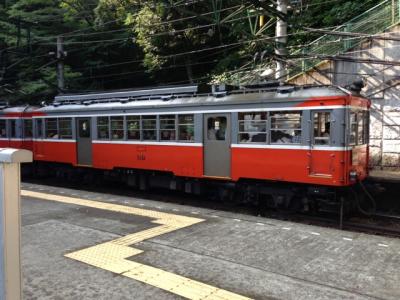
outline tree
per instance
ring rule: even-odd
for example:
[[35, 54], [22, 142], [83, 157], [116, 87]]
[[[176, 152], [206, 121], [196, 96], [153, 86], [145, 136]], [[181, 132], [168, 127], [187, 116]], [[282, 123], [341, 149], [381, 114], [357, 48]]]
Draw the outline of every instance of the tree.
[[[65, 49], [68, 53], [64, 60], [65, 66], [66, 92], [134, 87], [147, 85], [192, 82], [209, 82], [212, 77], [217, 82], [229, 81], [233, 83], [244, 74], [239, 72], [251, 70], [262, 64], [273, 61], [276, 13], [273, 0], [209, 0], [193, 1], [161, 0], [7, 0], [7, 6], [0, 6], [0, 100], [39, 102], [43, 100], [51, 100], [59, 91], [56, 87], [56, 60], [54, 55], [48, 55], [56, 50], [56, 37], [64, 35]], [[360, 14], [381, 1], [375, 0], [358, 1], [354, 0], [302, 0], [293, 5], [288, 14], [289, 32], [290, 36], [288, 45], [294, 49], [315, 39], [322, 34], [306, 32], [305, 27], [319, 28], [337, 26]]]

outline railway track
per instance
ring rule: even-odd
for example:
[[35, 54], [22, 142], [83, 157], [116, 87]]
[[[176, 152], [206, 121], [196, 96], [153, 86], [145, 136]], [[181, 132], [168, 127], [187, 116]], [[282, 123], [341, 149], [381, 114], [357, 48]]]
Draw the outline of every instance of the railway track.
[[136, 197], [163, 202], [177, 203], [178, 204], [211, 209], [264, 217], [317, 226], [346, 230], [356, 232], [400, 238], [400, 214], [380, 212], [370, 216], [356, 215], [345, 217], [341, 222], [339, 213], [323, 212], [319, 215], [312, 215], [301, 213], [283, 211], [267, 210], [250, 204], [246, 205], [226, 202], [217, 201], [214, 199], [205, 199], [201, 197], [174, 192], [165, 193], [165, 190], [153, 190], [145, 192], [126, 188], [121, 188], [121, 186], [112, 184], [92, 185], [89, 184], [84, 186], [60, 180], [57, 178], [48, 178], [50, 179], [30, 180], [26, 182], [46, 185], [104, 193], [125, 196]]
[[345, 218], [341, 225], [339, 215], [319, 216], [313, 216], [301, 214], [296, 214], [285, 218], [285, 220], [306, 224], [333, 228], [356, 232], [400, 238], [400, 215], [390, 215], [382, 213], [378, 213], [370, 216], [353, 216]]

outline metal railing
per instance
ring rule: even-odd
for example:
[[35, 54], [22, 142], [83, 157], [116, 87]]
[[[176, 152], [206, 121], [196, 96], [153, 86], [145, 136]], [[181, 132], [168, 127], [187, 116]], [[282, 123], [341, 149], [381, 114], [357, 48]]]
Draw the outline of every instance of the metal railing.
[[[335, 28], [333, 31], [348, 33], [359, 33], [371, 35], [379, 33], [400, 22], [400, 0], [386, 0], [360, 15], [345, 23]], [[342, 36], [327, 34], [317, 39], [302, 49], [292, 52], [293, 55], [305, 55], [309, 56], [316, 55], [333, 55], [342, 54], [360, 44], [362, 38], [358, 37]], [[289, 77], [292, 77], [308, 70], [320, 63], [322, 59], [307, 59], [298, 61], [290, 66], [288, 70]]]
[[[400, 23], [400, 0], [385, 0], [356, 17], [330, 31], [353, 33], [358, 33], [372, 35], [380, 33], [392, 26]], [[344, 36], [329, 34], [325, 34], [320, 37], [301, 49], [293, 51], [289, 51], [291, 55], [308, 56], [329, 56], [342, 54], [358, 45], [363, 41], [363, 37]], [[260, 73], [264, 70], [272, 67], [266, 63], [255, 66], [253, 70], [235, 73], [231, 77], [232, 84], [249, 84], [258, 82], [261, 78]], [[309, 58], [305, 59], [300, 59], [291, 63], [288, 67], [288, 77], [292, 78], [301, 74], [311, 69], [323, 61], [321, 58]]]

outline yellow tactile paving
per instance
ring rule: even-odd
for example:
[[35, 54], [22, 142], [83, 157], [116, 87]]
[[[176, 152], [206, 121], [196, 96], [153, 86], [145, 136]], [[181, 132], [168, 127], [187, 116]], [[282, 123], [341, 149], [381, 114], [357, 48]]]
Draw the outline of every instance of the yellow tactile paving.
[[83, 206], [116, 212], [147, 217], [155, 219], [152, 223], [158, 224], [158, 226], [136, 233], [130, 234], [126, 236], [65, 255], [66, 257], [127, 277], [153, 286], [170, 292], [188, 299], [205, 300], [244, 300], [249, 298], [206, 284], [175, 274], [150, 266], [126, 259], [144, 252], [129, 246], [145, 240], [205, 221], [203, 219], [183, 216], [144, 209], [72, 197], [22, 190], [20, 195], [39, 199]]

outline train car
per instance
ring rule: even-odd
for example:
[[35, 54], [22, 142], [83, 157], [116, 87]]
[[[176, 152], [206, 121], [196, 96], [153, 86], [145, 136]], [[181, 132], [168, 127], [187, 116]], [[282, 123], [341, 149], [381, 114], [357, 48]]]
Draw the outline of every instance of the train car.
[[[326, 190], [333, 191], [350, 186], [365, 179], [368, 173], [368, 137], [370, 101], [341, 88], [332, 86], [257, 88], [229, 90], [224, 86], [216, 86], [208, 93], [203, 93], [198, 85], [57, 96], [52, 104], [38, 110], [41, 116], [33, 116], [34, 139], [33, 148], [35, 160], [44, 163], [58, 163], [58, 171], [63, 166], [107, 174], [116, 174], [128, 184], [142, 187], [153, 186], [162, 186], [173, 189], [183, 189], [188, 192], [199, 191], [205, 182], [248, 191], [252, 194], [271, 196], [274, 205], [289, 203], [300, 195], [312, 193], [319, 195]], [[271, 183], [286, 183], [286, 187], [271, 192]]]
[[10, 107], [6, 104], [0, 107], [0, 148], [6, 148], [8, 147], [13, 148], [24, 149], [32, 151], [33, 149], [33, 122], [32, 118], [38, 108], [30, 106], [16, 107]]

